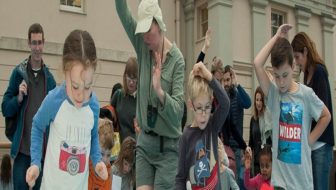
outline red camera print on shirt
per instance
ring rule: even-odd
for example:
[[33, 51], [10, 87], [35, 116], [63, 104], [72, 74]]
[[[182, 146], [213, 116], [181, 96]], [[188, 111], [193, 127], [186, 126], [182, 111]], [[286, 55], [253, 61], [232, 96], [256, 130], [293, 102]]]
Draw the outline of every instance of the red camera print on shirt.
[[62, 141], [61, 144], [60, 150], [59, 167], [61, 170], [66, 171], [71, 175], [75, 175], [79, 173], [83, 173], [85, 168], [86, 162], [86, 151], [85, 147], [82, 148], [74, 146], [69, 146], [66, 142]]

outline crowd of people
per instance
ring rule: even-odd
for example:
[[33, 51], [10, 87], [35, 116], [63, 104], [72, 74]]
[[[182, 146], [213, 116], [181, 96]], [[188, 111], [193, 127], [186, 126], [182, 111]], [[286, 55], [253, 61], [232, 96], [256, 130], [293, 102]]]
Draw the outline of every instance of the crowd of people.
[[[57, 87], [53, 76], [42, 59], [44, 43], [44, 32], [42, 26], [37, 23], [31, 25], [28, 31], [28, 45], [31, 51], [29, 56], [13, 69], [2, 103], [2, 112], [6, 120], [6, 136], [12, 142], [10, 154], [2, 157], [0, 176], [0, 189], [16, 190], [33, 189], [90, 189], [120, 189], [124, 190], [179, 189], [263, 189], [293, 189], [324, 190], [329, 188], [329, 175], [332, 162], [332, 151], [334, 144], [331, 93], [326, 65], [319, 55], [311, 38], [304, 32], [297, 33], [291, 43], [285, 38], [292, 26], [287, 24], [280, 26], [277, 32], [265, 45], [253, 60], [254, 69], [260, 86], [255, 89], [253, 100], [238, 82], [235, 70], [231, 63], [225, 63], [218, 57], [214, 57], [208, 67], [204, 58], [211, 44], [211, 30], [206, 31], [204, 44], [196, 62], [187, 76], [188, 101], [184, 99], [185, 64], [183, 56], [177, 45], [165, 36], [166, 26], [157, 0], [142, 0], [139, 5], [137, 21], [132, 15], [125, 0], [116, 0], [116, 9], [123, 27], [136, 52], [136, 57], [130, 57], [126, 62], [121, 84], [116, 84], [113, 88], [109, 105], [100, 108], [98, 99], [93, 89], [93, 78], [98, 62], [94, 40], [86, 30], [73, 30], [65, 39], [62, 57], [62, 70], [66, 79]], [[253, 113], [250, 120], [248, 144], [243, 138], [244, 109], [249, 109], [253, 104]], [[295, 64], [304, 74], [304, 83], [296, 82], [293, 77]], [[270, 55], [272, 75], [265, 68], [265, 63]], [[191, 123], [185, 124], [187, 110], [192, 116]]]

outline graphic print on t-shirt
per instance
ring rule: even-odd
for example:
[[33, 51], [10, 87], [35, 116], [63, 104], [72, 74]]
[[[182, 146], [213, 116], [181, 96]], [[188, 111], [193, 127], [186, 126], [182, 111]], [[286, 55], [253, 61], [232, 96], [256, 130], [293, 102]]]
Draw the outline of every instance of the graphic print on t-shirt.
[[194, 173], [196, 182], [197, 185], [201, 185], [201, 186], [205, 185], [205, 179], [209, 177], [210, 175], [210, 167], [209, 160], [208, 158], [206, 149], [201, 139], [196, 144], [195, 150], [196, 156], [196, 160], [194, 169]]
[[85, 146], [75, 146], [72, 144], [81, 144], [85, 139], [87, 135], [85, 134], [86, 132], [85, 128], [67, 126], [67, 131], [66, 140], [61, 142], [60, 146], [59, 167], [62, 171], [66, 171], [67, 172], [71, 175], [75, 175], [79, 173], [83, 173], [85, 169], [86, 161], [86, 156], [87, 152]]
[[280, 107], [279, 130], [278, 153], [278, 159], [286, 163], [295, 164], [301, 164], [301, 149], [302, 125], [303, 107], [300, 103], [286, 102], [280, 102]]

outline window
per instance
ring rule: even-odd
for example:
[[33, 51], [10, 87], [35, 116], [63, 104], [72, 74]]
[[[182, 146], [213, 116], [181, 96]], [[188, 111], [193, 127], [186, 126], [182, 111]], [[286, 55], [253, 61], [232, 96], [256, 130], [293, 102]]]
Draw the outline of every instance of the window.
[[272, 35], [273, 37], [276, 33], [279, 27], [280, 26], [285, 23], [285, 13], [279, 11], [273, 10], [272, 9], [271, 18]]
[[205, 4], [201, 6], [198, 10], [198, 21], [199, 19], [198, 26], [198, 38], [200, 38], [204, 37], [208, 28], [208, 13], [207, 4]]
[[66, 11], [80, 13], [84, 13], [84, 0], [60, 0], [60, 9]]

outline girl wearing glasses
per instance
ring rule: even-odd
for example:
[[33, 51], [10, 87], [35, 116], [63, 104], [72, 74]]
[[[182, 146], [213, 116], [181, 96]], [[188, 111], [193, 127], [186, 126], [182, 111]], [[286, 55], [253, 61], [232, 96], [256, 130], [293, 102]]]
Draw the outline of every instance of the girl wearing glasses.
[[117, 120], [119, 128], [120, 127], [119, 131], [120, 135], [120, 145], [126, 137], [130, 136], [136, 138], [133, 122], [135, 117], [136, 111], [136, 97], [138, 73], [138, 68], [137, 59], [134, 57], [130, 57], [126, 63], [125, 70], [123, 76], [123, 87], [116, 92], [113, 96], [111, 101], [111, 105], [115, 108], [116, 112]]

